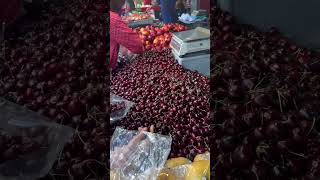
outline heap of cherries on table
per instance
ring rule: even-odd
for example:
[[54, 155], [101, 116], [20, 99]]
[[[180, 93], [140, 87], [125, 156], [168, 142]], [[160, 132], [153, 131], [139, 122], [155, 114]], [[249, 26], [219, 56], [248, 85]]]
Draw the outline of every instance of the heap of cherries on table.
[[87, 4], [74, 1], [65, 1], [65, 7], [52, 7], [41, 16], [42, 20], [36, 23], [30, 31], [18, 37], [12, 37], [5, 41], [6, 47], [6, 59], [0, 61], [0, 96], [19, 104], [50, 118], [55, 122], [72, 127], [76, 130], [74, 136], [66, 145], [49, 174], [45, 179], [51, 178], [60, 179], [82, 179], [91, 178], [100, 179], [106, 175], [107, 133], [106, 129], [109, 95], [106, 91], [109, 74], [106, 67], [105, 54], [103, 54], [105, 35], [103, 30], [105, 21], [100, 13], [98, 5], [92, 2]]
[[209, 79], [195, 72], [185, 70], [181, 65], [177, 64], [169, 49], [160, 52], [154, 51], [149, 51], [137, 57], [132, 62], [125, 64], [115, 72], [111, 80], [111, 91], [119, 96], [135, 103], [127, 116], [116, 124], [123, 127], [134, 131], [140, 127], [148, 127], [155, 124], [155, 132], [165, 135], [171, 135], [173, 139], [170, 157], [186, 157], [193, 159], [196, 154], [203, 153], [208, 149], [210, 129], [209, 128], [209, 117], [210, 113], [209, 108]]
[[232, 16], [216, 7], [212, 7], [212, 46], [213, 54], [212, 58], [211, 91], [213, 118], [213, 133], [210, 137], [211, 141], [211, 150], [214, 160], [212, 170], [215, 177], [222, 180], [233, 179], [245, 180], [258, 179], [262, 180], [273, 179], [285, 180], [294, 179], [312, 180], [320, 178], [320, 140], [319, 136], [320, 124], [319, 118], [320, 92], [320, 58], [319, 54], [297, 46], [284, 37], [274, 28], [267, 32], [261, 32], [252, 26], [235, 24]]

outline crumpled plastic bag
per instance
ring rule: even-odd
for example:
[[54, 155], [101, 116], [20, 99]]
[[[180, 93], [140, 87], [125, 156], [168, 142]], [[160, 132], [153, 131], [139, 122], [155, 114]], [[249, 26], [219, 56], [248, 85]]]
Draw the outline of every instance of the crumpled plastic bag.
[[180, 21], [185, 22], [195, 22], [196, 20], [196, 16], [193, 16], [189, 14], [185, 13], [183, 13], [179, 18]]
[[[8, 145], [7, 142], [3, 142], [8, 136], [16, 138], [10, 143], [14, 142], [19, 148], [14, 150], [24, 152], [18, 156], [14, 156], [17, 152], [13, 153], [7, 152], [9, 148], [14, 148], [11, 144], [2, 155], [6, 153], [6, 157], [0, 156], [2, 160], [0, 164], [0, 179], [11, 180], [32, 180], [40, 178], [48, 174], [59, 154], [62, 150], [65, 144], [73, 134], [74, 130], [72, 128], [49, 122], [49, 119], [42, 116], [23, 107], [8, 101], [0, 97], [0, 131], [2, 136], [0, 140], [0, 149]], [[30, 145], [30, 142], [39, 146], [35, 146], [28, 151], [26, 146]]]
[[126, 48], [122, 46], [120, 46], [118, 56], [118, 62], [130, 62], [135, 59], [138, 55], [139, 54], [135, 54], [131, 52]]
[[[156, 180], [159, 173], [163, 167], [169, 155], [171, 149], [172, 137], [148, 132], [142, 132], [145, 139], [136, 143], [134, 143], [134, 147], [128, 148], [127, 149], [127, 145], [131, 142], [133, 138], [137, 136], [140, 132], [136, 131], [131, 131], [127, 130], [117, 127], [115, 131], [111, 140], [110, 155], [111, 180], [133, 180], [137, 179], [142, 180]], [[120, 166], [118, 162], [122, 162]]]
[[112, 124], [117, 121], [122, 119], [123, 118], [127, 115], [131, 108], [134, 104], [134, 103], [123, 98], [112, 93], [110, 95], [111, 105], [110, 120], [111, 124]]

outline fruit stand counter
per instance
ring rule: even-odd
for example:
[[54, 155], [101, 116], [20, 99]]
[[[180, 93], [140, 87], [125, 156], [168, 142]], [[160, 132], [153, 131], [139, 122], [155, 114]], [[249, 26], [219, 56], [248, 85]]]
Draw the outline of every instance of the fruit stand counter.
[[203, 76], [198, 73], [186, 70], [180, 65], [176, 61], [173, 57], [170, 49], [159, 52], [153, 51], [149, 51], [137, 57], [131, 62], [126, 64], [113, 75], [111, 81], [111, 92], [119, 96], [135, 103], [127, 116], [116, 124], [127, 129], [136, 130], [140, 127], [146, 127], [155, 126], [155, 132], [165, 135], [171, 134], [173, 140], [170, 157], [186, 157], [192, 160], [196, 154], [205, 152], [208, 148], [210, 130], [209, 127], [209, 118], [210, 114], [209, 107], [209, 78]]

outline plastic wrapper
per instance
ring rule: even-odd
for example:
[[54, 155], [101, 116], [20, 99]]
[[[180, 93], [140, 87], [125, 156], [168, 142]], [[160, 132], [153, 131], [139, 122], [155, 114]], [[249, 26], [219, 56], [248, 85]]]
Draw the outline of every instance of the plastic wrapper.
[[[133, 180], [137, 179], [142, 180], [156, 180], [158, 175], [163, 167], [169, 155], [171, 148], [172, 138], [169, 136], [165, 136], [148, 132], [144, 132], [132, 131], [127, 130], [117, 127], [115, 131], [111, 140], [110, 154], [111, 180]], [[134, 140], [141, 134], [143, 138], [138, 141]]]
[[[48, 122], [50, 120], [11, 102], [4, 99], [0, 98], [0, 148], [1, 152], [0, 159], [0, 179], [11, 180], [31, 180], [40, 178], [47, 174], [63, 148], [65, 144], [73, 134], [74, 130], [71, 128], [54, 123]], [[11, 140], [7, 142], [9, 138]]]
[[117, 121], [122, 119], [123, 118], [127, 115], [131, 108], [134, 104], [133, 102], [126, 100], [123, 98], [111, 93], [110, 97], [111, 101], [111, 107], [110, 120], [111, 124], [112, 124]]
[[118, 56], [118, 62], [131, 62], [132, 60], [138, 56], [139, 55], [130, 52], [129, 50], [122, 46], [120, 46]]

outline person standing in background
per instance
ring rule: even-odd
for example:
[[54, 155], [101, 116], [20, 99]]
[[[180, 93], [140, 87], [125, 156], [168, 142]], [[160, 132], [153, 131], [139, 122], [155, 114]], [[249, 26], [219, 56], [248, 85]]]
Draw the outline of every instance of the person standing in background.
[[158, 0], [152, 0], [152, 2], [151, 2], [154, 9], [155, 17], [155, 18], [161, 20], [160, 11], [161, 10], [157, 1]]
[[176, 6], [178, 17], [182, 15], [184, 13], [186, 13], [185, 2], [185, 0], [177, 0], [176, 5]]
[[143, 5], [146, 6], [150, 6], [150, 8], [147, 8], [147, 11], [149, 11], [153, 13], [156, 19], [160, 19], [160, 8], [157, 2], [157, 0], [144, 0]]
[[186, 12], [190, 14], [191, 12], [191, 0], [186, 0], [185, 3]]
[[130, 11], [135, 10], [135, 4], [133, 0], [126, 0], [127, 5], [128, 4]]
[[127, 16], [129, 12], [135, 10], [135, 5], [133, 1], [134, 0], [125, 0], [125, 2], [124, 6], [123, 6], [120, 14], [122, 15], [120, 16]]
[[161, 7], [162, 21], [165, 23], [175, 23], [177, 21], [178, 17], [176, 9], [176, 0], [158, 0], [158, 4], [159, 3]]

